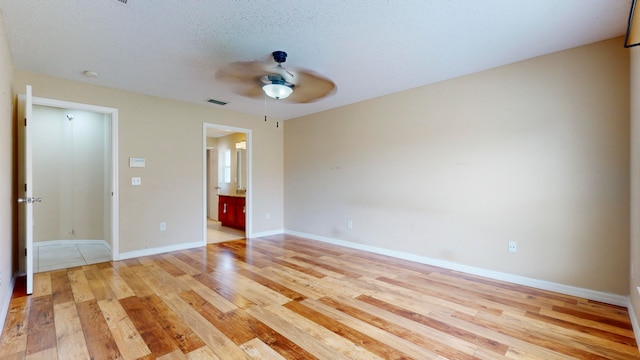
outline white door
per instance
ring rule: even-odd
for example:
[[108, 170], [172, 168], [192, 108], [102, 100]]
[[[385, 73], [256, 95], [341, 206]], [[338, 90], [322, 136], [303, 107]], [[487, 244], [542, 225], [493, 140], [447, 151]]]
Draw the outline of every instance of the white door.
[[33, 208], [35, 202], [41, 202], [41, 198], [33, 197], [32, 164], [32, 153], [31, 134], [29, 123], [32, 118], [32, 90], [29, 84], [26, 88], [26, 96], [19, 96], [18, 137], [18, 170], [19, 236], [20, 267], [22, 271], [26, 272], [26, 290], [27, 294], [32, 294], [33, 290]]

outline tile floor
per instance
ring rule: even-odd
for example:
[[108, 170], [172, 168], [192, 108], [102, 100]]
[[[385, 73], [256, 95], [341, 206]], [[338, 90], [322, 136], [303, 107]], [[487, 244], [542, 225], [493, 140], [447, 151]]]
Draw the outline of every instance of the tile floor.
[[233, 240], [244, 239], [246, 235], [245, 231], [235, 229], [227, 227], [222, 226], [220, 222], [212, 220], [208, 220], [207, 227], [207, 243], [215, 243]]
[[[42, 272], [109, 261], [111, 260], [111, 249], [107, 247], [102, 243], [96, 244], [86, 244], [62, 244], [40, 245], [34, 244], [34, 272]], [[215, 243], [233, 240], [244, 239], [246, 235], [244, 231], [222, 226], [218, 221], [209, 220], [207, 226], [207, 243]]]
[[41, 272], [91, 264], [103, 262], [111, 260], [111, 249], [104, 245], [105, 244], [101, 242], [96, 244], [89, 244], [85, 243], [79, 244], [62, 244], [40, 245], [34, 244], [34, 272]]

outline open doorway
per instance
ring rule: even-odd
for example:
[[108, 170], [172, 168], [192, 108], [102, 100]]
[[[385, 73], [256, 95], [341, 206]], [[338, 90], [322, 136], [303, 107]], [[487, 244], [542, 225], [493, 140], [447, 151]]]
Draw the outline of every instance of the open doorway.
[[32, 102], [31, 133], [30, 142], [32, 165], [32, 188], [38, 199], [38, 205], [33, 207], [32, 270], [38, 272], [60, 269], [113, 260], [117, 250], [117, 212], [116, 199], [117, 109], [35, 97]]
[[219, 125], [204, 123], [203, 132], [203, 183], [205, 224], [204, 237], [207, 243], [215, 243], [246, 238], [249, 231], [250, 204], [251, 194], [250, 189], [251, 177], [250, 152], [251, 134], [250, 130]]

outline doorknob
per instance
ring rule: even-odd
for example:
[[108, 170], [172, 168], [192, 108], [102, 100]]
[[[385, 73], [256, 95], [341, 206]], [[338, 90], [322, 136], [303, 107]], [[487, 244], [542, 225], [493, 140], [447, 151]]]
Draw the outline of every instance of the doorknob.
[[40, 197], [35, 198], [33, 197], [29, 197], [25, 198], [18, 198], [17, 201], [19, 203], [36, 203], [36, 202], [40, 203], [42, 202], [42, 198]]

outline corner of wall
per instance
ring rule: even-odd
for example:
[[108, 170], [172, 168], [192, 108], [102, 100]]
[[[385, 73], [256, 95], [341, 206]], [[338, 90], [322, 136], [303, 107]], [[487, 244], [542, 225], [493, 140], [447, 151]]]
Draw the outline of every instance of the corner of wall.
[[16, 123], [15, 119], [16, 113], [15, 96], [13, 90], [13, 65], [3, 18], [0, 12], [0, 92], [1, 96], [0, 101], [0, 183], [7, 184], [0, 188], [0, 227], [0, 324], [4, 324], [15, 282], [17, 252], [15, 246], [17, 239], [16, 233], [17, 229], [17, 208], [15, 200], [17, 191], [15, 181], [17, 170], [16, 155]]
[[0, 328], [0, 332], [4, 330], [4, 326], [9, 310], [11, 300], [16, 281], [16, 276], [13, 276], [8, 288], [9, 288], [9, 291], [3, 295], [0, 299], [1, 308], [0, 306], [0, 324], [3, 326]]
[[627, 307], [629, 314], [635, 338], [639, 348], [640, 350], [640, 323], [638, 322], [638, 318], [634, 309], [633, 303], [631, 299], [629, 297]]

